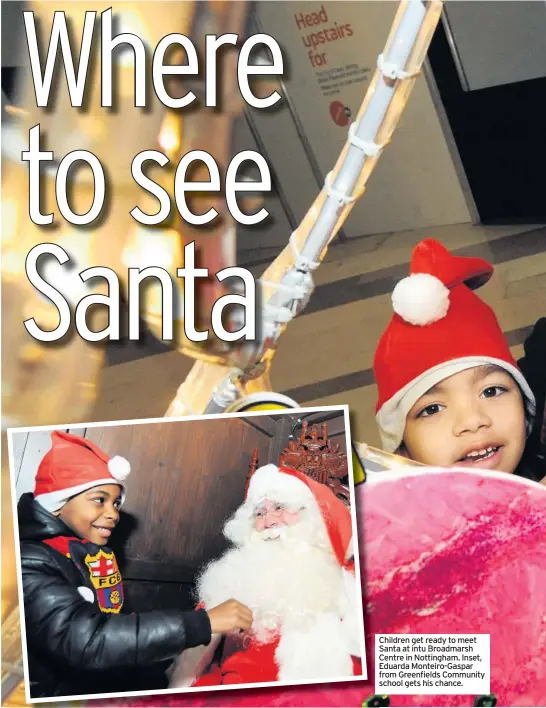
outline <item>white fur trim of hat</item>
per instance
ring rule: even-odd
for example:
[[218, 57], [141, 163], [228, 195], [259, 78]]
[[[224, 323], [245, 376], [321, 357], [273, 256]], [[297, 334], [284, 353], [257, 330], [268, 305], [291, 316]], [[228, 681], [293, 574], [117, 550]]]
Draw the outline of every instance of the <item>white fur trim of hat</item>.
[[[493, 364], [508, 372], [516, 381], [523, 392], [526, 408], [530, 418], [533, 418], [536, 412], [536, 403], [535, 398], [526, 380], [520, 370], [503, 360], [490, 357], [468, 357], [445, 362], [425, 372], [412, 381], [399, 391], [381, 407], [376, 416], [383, 449], [387, 452], [395, 452], [402, 442], [408, 413], [419, 399], [431, 388], [445, 379], [451, 376], [471, 368]], [[528, 434], [531, 426], [528, 425]]]
[[43, 494], [37, 495], [35, 499], [42, 507], [51, 513], [59, 510], [72, 498], [88, 490], [99, 486], [117, 484], [121, 487], [121, 503], [125, 502], [125, 484], [109, 477], [101, 480], [95, 480], [72, 487]]
[[291, 475], [281, 472], [275, 464], [268, 464], [256, 470], [250, 481], [246, 502], [255, 507], [266, 499], [272, 502], [277, 502], [289, 505], [302, 505], [314, 501], [314, 497], [308, 486], [302, 481]]

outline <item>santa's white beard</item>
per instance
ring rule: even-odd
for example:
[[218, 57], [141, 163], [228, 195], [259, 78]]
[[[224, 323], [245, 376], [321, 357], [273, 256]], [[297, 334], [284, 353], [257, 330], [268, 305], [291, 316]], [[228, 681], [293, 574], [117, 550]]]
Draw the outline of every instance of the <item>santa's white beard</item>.
[[[304, 630], [318, 613], [336, 613], [343, 584], [342, 572], [328, 542], [325, 529], [320, 528], [314, 519], [307, 517], [292, 526], [284, 526], [259, 532], [253, 530], [249, 534], [245, 545], [228, 551], [222, 558], [210, 564], [198, 581], [199, 598], [209, 609], [232, 598], [248, 606], [253, 612], [252, 633], [259, 639], [265, 640], [285, 623]], [[308, 542], [313, 538], [313, 546]]]

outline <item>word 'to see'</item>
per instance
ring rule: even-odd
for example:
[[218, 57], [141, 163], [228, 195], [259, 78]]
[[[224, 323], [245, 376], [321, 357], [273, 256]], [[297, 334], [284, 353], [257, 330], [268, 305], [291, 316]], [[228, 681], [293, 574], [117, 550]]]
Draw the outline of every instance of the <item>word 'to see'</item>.
[[[101, 161], [92, 153], [85, 150], [76, 150], [63, 157], [55, 174], [55, 188], [57, 204], [62, 217], [72, 225], [89, 225], [100, 217], [105, 201], [106, 193], [106, 181]], [[186, 222], [196, 226], [208, 225], [219, 215], [213, 207], [203, 214], [195, 214], [189, 208], [186, 198], [186, 192], [221, 192], [221, 180], [218, 165], [210, 154], [202, 150], [193, 150], [182, 157], [177, 166], [174, 177], [174, 198], [179, 214]], [[225, 179], [224, 190], [228, 209], [234, 220], [241, 224], [252, 225], [259, 223], [267, 217], [269, 213], [263, 206], [256, 214], [246, 214], [240, 210], [237, 201], [237, 192], [270, 192], [272, 187], [270, 171], [266, 161], [258, 152], [246, 150], [233, 157], [228, 166]], [[129, 212], [138, 223], [145, 225], [159, 225], [169, 218], [171, 211], [171, 201], [168, 192], [144, 173], [142, 168], [145, 162], [152, 161], [164, 168], [170, 161], [162, 152], [154, 150], [144, 150], [133, 158], [131, 170], [134, 181], [158, 200], [160, 208], [155, 214], [147, 214], [137, 206]], [[40, 150], [40, 125], [35, 125], [29, 132], [29, 150], [22, 152], [22, 160], [29, 163], [29, 215], [32, 222], [40, 226], [53, 224], [54, 213], [45, 214], [41, 213], [40, 163], [54, 160], [54, 152]], [[67, 184], [71, 170], [76, 168], [76, 163], [87, 165], [92, 170], [94, 187], [92, 202], [87, 212], [80, 214], [74, 212], [69, 203], [67, 193]], [[260, 181], [246, 182], [238, 178], [240, 165], [246, 161], [254, 162], [260, 173]], [[195, 182], [186, 180], [188, 169], [196, 162], [204, 163], [208, 170], [210, 179], [206, 181]]]

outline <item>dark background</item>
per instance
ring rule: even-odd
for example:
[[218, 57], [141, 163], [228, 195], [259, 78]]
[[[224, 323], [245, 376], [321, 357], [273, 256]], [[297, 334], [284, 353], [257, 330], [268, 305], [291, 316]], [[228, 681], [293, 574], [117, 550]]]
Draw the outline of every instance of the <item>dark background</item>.
[[[546, 160], [546, 78], [539, 78], [469, 91], [463, 89], [444, 26], [440, 21], [429, 49], [428, 57], [439, 92], [479, 215], [479, 223], [492, 224], [545, 223], [546, 209], [544, 168]], [[483, 27], [483, 42], [487, 44], [488, 28]], [[472, 0], [462, 4], [471, 5], [478, 0]], [[521, 2], [522, 12], [526, 3]]]

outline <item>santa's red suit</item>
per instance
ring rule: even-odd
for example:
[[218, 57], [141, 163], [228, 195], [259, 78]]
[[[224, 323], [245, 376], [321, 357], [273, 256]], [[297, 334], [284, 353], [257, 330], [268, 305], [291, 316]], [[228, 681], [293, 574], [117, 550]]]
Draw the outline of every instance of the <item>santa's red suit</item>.
[[[248, 606], [253, 612], [252, 628], [248, 634], [218, 638], [207, 648], [200, 647], [183, 653], [171, 681], [171, 687], [205, 686], [335, 679], [361, 675], [361, 653], [362, 619], [359, 588], [355, 576], [352, 546], [352, 523], [350, 511], [327, 487], [292, 469], [268, 465], [257, 470], [251, 480], [245, 501], [225, 526], [224, 533], [235, 546], [222, 557], [208, 566], [197, 583], [201, 607], [211, 608], [232, 598]], [[255, 526], [255, 511], [266, 500], [299, 516], [295, 524], [257, 532]]]

